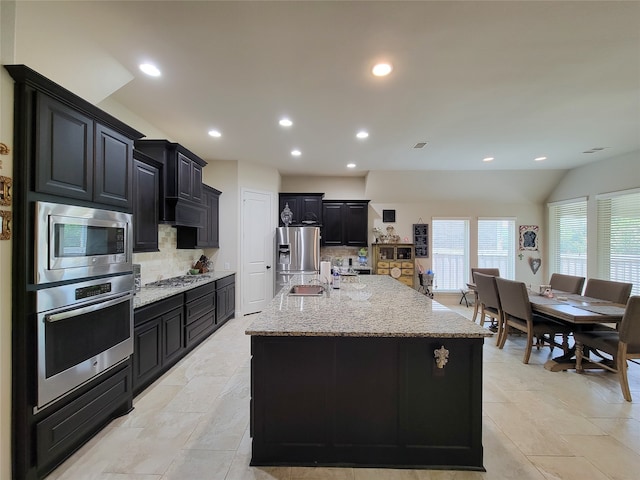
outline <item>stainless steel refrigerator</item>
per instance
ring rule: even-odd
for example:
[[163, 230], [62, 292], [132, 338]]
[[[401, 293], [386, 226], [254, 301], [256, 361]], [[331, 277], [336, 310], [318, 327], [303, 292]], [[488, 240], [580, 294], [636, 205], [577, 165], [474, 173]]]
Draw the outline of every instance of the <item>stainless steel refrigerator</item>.
[[283, 286], [288, 285], [294, 275], [304, 275], [311, 278], [319, 272], [320, 266], [320, 227], [304, 227], [277, 227], [276, 232], [276, 292], [280, 291]]

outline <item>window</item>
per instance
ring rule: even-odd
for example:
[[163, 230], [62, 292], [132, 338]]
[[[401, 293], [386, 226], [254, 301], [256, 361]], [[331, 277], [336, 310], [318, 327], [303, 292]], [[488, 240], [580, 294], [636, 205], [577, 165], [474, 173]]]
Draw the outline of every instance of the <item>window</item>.
[[508, 279], [515, 279], [515, 250], [516, 246], [515, 227], [515, 219], [478, 219], [478, 268], [499, 268], [501, 276]]
[[433, 257], [432, 268], [434, 272], [434, 283], [440, 291], [458, 291], [467, 285], [469, 274], [469, 219], [432, 219], [432, 245]]
[[551, 273], [557, 273], [587, 277], [587, 198], [581, 198], [557, 203], [549, 204], [550, 260]]
[[640, 295], [640, 189], [618, 193], [601, 195], [597, 196], [597, 232], [598, 274], [599, 278], [616, 281], [633, 283], [632, 295]]

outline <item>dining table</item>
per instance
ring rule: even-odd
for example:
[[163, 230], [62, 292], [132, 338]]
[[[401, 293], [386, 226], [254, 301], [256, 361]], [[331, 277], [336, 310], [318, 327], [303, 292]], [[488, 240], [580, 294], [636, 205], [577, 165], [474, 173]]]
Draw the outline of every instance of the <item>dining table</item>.
[[[596, 328], [615, 328], [615, 324], [621, 321], [625, 311], [626, 305], [611, 302], [606, 300], [553, 290], [550, 295], [544, 295], [528, 288], [530, 302], [534, 313], [571, 325], [574, 331], [585, 330]], [[544, 368], [551, 371], [562, 371], [575, 368], [575, 344], [567, 354], [552, 358], [545, 363]], [[583, 365], [585, 369], [596, 368], [603, 368], [584, 360]]]
[[[592, 329], [607, 325], [614, 326], [621, 321], [625, 311], [626, 305], [605, 300], [556, 290], [552, 290], [550, 295], [545, 295], [528, 286], [528, 293], [533, 313], [545, 316], [572, 326], [575, 331]], [[552, 371], [564, 371], [570, 369], [575, 369], [575, 345], [570, 348], [568, 353], [548, 360], [544, 365], [545, 369]], [[467, 287], [474, 292], [475, 298], [473, 321], [475, 321], [478, 311], [477, 289], [475, 283], [467, 283]], [[584, 369], [597, 368], [603, 368], [585, 360], [583, 364]]]

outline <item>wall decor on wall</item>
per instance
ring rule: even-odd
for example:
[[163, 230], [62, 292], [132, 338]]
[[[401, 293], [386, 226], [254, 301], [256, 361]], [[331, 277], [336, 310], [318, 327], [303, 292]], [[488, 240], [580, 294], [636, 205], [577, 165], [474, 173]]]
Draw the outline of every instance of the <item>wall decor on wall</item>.
[[11, 192], [12, 182], [11, 178], [3, 176], [0, 176], [0, 205], [7, 206], [11, 205], [12, 196]]
[[538, 251], [538, 247], [539, 227], [536, 225], [520, 225], [519, 230], [519, 250], [525, 250]]
[[386, 223], [391, 223], [395, 222], [395, 217], [396, 211], [394, 210], [383, 210], [383, 222]]
[[12, 215], [11, 211], [0, 210], [0, 240], [7, 240], [11, 239], [11, 221]]
[[428, 258], [429, 256], [428, 244], [429, 244], [428, 230], [429, 224], [417, 223], [419, 224], [413, 224], [413, 241], [415, 248], [415, 254], [416, 258]]
[[529, 257], [529, 263], [531, 270], [535, 276], [541, 265], [541, 260], [542, 259], [538, 258]]

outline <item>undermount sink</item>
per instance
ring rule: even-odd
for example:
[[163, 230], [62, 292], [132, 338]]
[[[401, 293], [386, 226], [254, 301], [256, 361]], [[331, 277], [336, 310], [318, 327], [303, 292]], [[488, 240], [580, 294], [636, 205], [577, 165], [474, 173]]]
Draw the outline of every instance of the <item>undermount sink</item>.
[[288, 295], [295, 296], [321, 296], [324, 290], [324, 288], [320, 285], [295, 285], [290, 288]]

